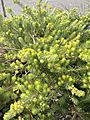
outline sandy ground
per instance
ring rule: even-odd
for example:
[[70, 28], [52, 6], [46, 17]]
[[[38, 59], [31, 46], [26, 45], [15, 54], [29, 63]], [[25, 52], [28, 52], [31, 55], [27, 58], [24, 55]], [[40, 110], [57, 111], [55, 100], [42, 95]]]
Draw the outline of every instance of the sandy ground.
[[[66, 9], [75, 8], [73, 7], [78, 8], [80, 13], [84, 13], [88, 11], [90, 8], [90, 0], [47, 0], [50, 2], [48, 3], [56, 7], [63, 9]], [[9, 7], [13, 9], [17, 14], [20, 13], [20, 9], [21, 10], [19, 6], [14, 4], [13, 1], [14, 0], [3, 0], [5, 4], [6, 7]], [[24, 4], [26, 4], [31, 6], [36, 5], [34, 4], [38, 1], [36, 0], [19, 0]], [[2, 11], [1, 0], [0, 1], [0, 11], [2, 14]], [[42, 0], [44, 1], [46, 0]]]

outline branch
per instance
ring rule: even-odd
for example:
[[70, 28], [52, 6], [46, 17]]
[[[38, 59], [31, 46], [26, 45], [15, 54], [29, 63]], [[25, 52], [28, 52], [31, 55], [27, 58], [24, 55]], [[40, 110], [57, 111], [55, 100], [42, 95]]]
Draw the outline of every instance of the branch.
[[1, 0], [2, 10], [3, 8], [3, 13], [4, 17], [7, 17], [6, 14], [4, 3], [4, 2], [5, 1]]

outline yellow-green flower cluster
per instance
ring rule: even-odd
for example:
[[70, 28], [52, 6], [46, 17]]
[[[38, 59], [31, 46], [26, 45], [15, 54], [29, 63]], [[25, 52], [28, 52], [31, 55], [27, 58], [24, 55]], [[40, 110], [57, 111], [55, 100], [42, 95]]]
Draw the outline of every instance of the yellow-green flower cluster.
[[7, 112], [4, 116], [4, 120], [8, 120], [11, 119], [18, 114], [20, 114], [23, 110], [24, 109], [22, 104], [21, 101], [17, 101], [19, 102], [13, 102], [15, 103], [10, 105], [10, 111], [9, 109], [8, 114]]
[[70, 86], [67, 88], [71, 91], [72, 95], [75, 95], [79, 97], [85, 96], [85, 92], [81, 90], [79, 90], [73, 85], [71, 86]]

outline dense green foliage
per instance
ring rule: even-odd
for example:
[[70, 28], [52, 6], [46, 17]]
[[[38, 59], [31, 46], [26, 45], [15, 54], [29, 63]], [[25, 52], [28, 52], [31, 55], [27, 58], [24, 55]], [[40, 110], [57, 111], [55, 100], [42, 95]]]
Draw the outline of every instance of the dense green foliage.
[[90, 58], [90, 30], [87, 29], [90, 23], [90, 14], [85, 15], [80, 17], [75, 10], [69, 11], [61, 11], [54, 8], [50, 8], [46, 7], [46, 2], [42, 6], [39, 0], [36, 8], [30, 8], [26, 6], [24, 7], [22, 15], [18, 16], [13, 16], [7, 19], [3, 19], [1, 15], [0, 18], [0, 76], [0, 112], [3, 113], [3, 119], [6, 120], [58, 120], [62, 117], [67, 117], [69, 114], [71, 118], [72, 116], [72, 120], [77, 120], [77, 117], [81, 119], [89, 120], [90, 118]]

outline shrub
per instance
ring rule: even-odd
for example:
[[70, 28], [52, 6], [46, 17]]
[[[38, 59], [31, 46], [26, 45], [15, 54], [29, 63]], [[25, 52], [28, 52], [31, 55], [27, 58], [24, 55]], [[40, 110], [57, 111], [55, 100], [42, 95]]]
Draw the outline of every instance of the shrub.
[[21, 15], [11, 17], [7, 19], [0, 18], [1, 31], [0, 34], [0, 47], [1, 45], [0, 56], [0, 107], [3, 114], [3, 119], [6, 120], [39, 120], [58, 120], [62, 117], [66, 117], [68, 116], [73, 119], [77, 119], [77, 117], [86, 119], [90, 118], [89, 114], [90, 112], [90, 30], [87, 29], [90, 23], [90, 14], [79, 16], [75, 10], [69, 11], [61, 11], [58, 9], [52, 8], [48, 8], [45, 3], [41, 5], [41, 2], [39, 1], [37, 8], [25, 6]]

